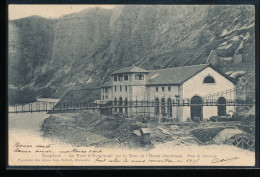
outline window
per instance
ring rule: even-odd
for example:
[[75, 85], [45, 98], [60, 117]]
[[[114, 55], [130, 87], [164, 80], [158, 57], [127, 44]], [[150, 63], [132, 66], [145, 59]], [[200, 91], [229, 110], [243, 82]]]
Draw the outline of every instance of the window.
[[123, 75], [119, 75], [119, 81], [123, 81]]
[[165, 98], [162, 98], [161, 101], [161, 113], [164, 117], [165, 113]]
[[205, 76], [203, 83], [215, 83], [215, 81], [213, 77], [211, 76], [207, 76], [206, 78]]
[[122, 86], [120, 84], [120, 93], [122, 90]]
[[115, 85], [115, 93], [117, 91], [117, 87]]
[[104, 99], [104, 94], [103, 96], [103, 101]]
[[107, 100], [108, 96], [108, 95], [106, 95], [105, 97]]
[[107, 87], [106, 89], [105, 87], [105, 93], [109, 92], [108, 91]]
[[125, 85], [125, 91], [127, 91], [127, 85]]
[[121, 96], [119, 99], [119, 113], [122, 113], [123, 111], [123, 101]]
[[162, 91], [164, 91], [164, 87], [162, 87]]
[[153, 111], [155, 111], [155, 115], [159, 115], [159, 99], [157, 97], [155, 100], [155, 108], [154, 106], [155, 110]]
[[117, 81], [117, 76], [114, 76], [114, 81]]
[[158, 87], [156, 87], [156, 92], [158, 92]]
[[114, 100], [115, 112], [117, 112], [117, 99], [115, 98]]
[[126, 97], [124, 104], [125, 108], [125, 112], [127, 115], [128, 111], [128, 106], [127, 108], [128, 101]]
[[168, 91], [171, 91], [171, 87], [168, 87]]
[[226, 99], [224, 97], [220, 97], [218, 100], [218, 116], [225, 116], [226, 114]]
[[124, 75], [124, 81], [128, 81], [128, 75]]
[[144, 75], [135, 75], [135, 80], [144, 80]]
[[167, 113], [169, 117], [172, 117], [172, 102], [171, 98], [168, 98], [167, 103]]

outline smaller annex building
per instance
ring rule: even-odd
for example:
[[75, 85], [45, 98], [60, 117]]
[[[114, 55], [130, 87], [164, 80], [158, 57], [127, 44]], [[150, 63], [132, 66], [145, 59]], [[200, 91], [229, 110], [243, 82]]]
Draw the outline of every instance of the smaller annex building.
[[[111, 80], [102, 85], [101, 90], [101, 100], [107, 102], [111, 101], [115, 104], [123, 105], [125, 103], [132, 101], [154, 102], [155, 107], [146, 107], [144, 112], [148, 112], [150, 116], [165, 116], [171, 118], [175, 118], [180, 121], [184, 121], [188, 118], [194, 119], [194, 117], [199, 117], [201, 121], [208, 119], [212, 116], [224, 116], [230, 111], [235, 112], [235, 106], [226, 106], [225, 103], [229, 100], [235, 100], [235, 93], [231, 92], [224, 94], [226, 90], [234, 90], [235, 86], [234, 81], [226, 75], [216, 70], [217, 69], [208, 64], [202, 64], [200, 65], [196, 65], [180, 67], [152, 70], [146, 70], [135, 66], [131, 67], [123, 68], [111, 74]], [[223, 105], [219, 106], [167, 106], [174, 102], [185, 99], [189, 100], [193, 103], [202, 104], [204, 98], [208, 96], [212, 94], [212, 98]], [[116, 108], [112, 110], [115, 112], [132, 114], [136, 114], [143, 111], [137, 111], [133, 108], [116, 109]], [[220, 94], [214, 94], [216, 93], [222, 93]]]

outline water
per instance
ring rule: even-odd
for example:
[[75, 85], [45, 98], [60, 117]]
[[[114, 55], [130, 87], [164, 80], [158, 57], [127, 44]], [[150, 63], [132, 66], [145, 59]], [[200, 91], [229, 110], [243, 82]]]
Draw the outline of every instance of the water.
[[41, 137], [40, 127], [43, 120], [49, 116], [49, 115], [44, 112], [40, 113], [27, 113], [13, 114], [9, 114], [8, 121], [8, 134], [9, 138], [15, 139], [18, 141], [22, 141], [26, 139], [30, 139], [31, 140], [35, 139], [43, 141], [45, 141], [43, 137]]
[[[50, 154], [58, 154], [59, 150], [66, 149], [70, 149], [74, 148], [73, 146], [60, 141], [59, 140], [47, 138], [42, 136], [42, 132], [40, 131], [43, 120], [51, 116], [45, 112], [39, 113], [31, 113], [9, 114], [8, 121], [8, 165], [13, 166], [19, 165], [17, 166], [31, 165], [35, 166], [40, 165], [59, 165], [53, 162], [51, 163], [44, 163], [41, 161], [22, 161], [27, 159], [42, 159], [42, 153], [37, 153], [36, 150], [44, 150], [44, 148], [40, 148], [36, 149], [37, 145], [48, 146], [46, 145], [51, 145], [50, 149], [52, 153]], [[30, 150], [30, 153], [20, 153], [16, 152], [18, 142], [21, 145], [29, 145], [33, 148], [18, 148], [24, 150]]]
[[[50, 139], [42, 136], [42, 132], [40, 131], [43, 120], [49, 117], [50, 115], [45, 112], [39, 112], [41, 113], [35, 112], [37, 113], [23, 113], [15, 114], [13, 113], [8, 115], [8, 135], [9, 145], [13, 145], [12, 143], [18, 142], [38, 144], [47, 144], [51, 143], [52, 144], [54, 143], [62, 146], [66, 145], [62, 142], [60, 142], [57, 140]], [[67, 143], [66, 146], [68, 146]]]

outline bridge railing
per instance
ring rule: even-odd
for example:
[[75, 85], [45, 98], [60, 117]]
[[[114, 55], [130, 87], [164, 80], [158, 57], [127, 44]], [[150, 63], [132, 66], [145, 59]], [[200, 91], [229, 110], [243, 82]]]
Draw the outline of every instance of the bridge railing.
[[117, 109], [136, 108], [154, 108], [158, 107], [162, 108], [166, 107], [170, 107], [201, 106], [251, 106], [255, 103], [251, 101], [235, 100], [228, 100], [224, 103], [218, 103], [218, 100], [214, 99], [204, 99], [199, 103], [193, 102], [189, 99], [178, 99], [176, 100], [165, 100], [164, 102], [160, 101], [159, 102], [144, 100], [134, 100], [118, 102], [112, 101], [108, 101], [90, 102], [92, 103], [84, 102], [61, 102], [57, 103], [49, 102], [38, 102], [20, 105], [9, 106], [9, 113], [32, 112], [44, 112], [59, 111], [80, 110], [92, 110]]

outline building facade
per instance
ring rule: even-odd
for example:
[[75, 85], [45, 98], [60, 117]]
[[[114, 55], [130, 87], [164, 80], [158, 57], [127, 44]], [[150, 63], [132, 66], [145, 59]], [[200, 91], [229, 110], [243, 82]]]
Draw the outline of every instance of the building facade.
[[[149, 114], [149, 116], [175, 118], [182, 122], [190, 118], [199, 117], [201, 121], [208, 119], [212, 116], [223, 116], [231, 112], [235, 112], [234, 106], [225, 106], [228, 100], [235, 100], [235, 93], [228, 90], [235, 90], [235, 85], [232, 79], [217, 70], [208, 64], [201, 64], [203, 65], [198, 65], [152, 70], [147, 70], [137, 67], [132, 67], [124, 68], [112, 73], [110, 81], [101, 86], [101, 100], [105, 102], [111, 101], [116, 105], [121, 106], [138, 102], [142, 105], [148, 105], [145, 107], [131, 108], [131, 106], [127, 108], [116, 108], [112, 110], [120, 113], [137, 114]], [[169, 106], [184, 100], [187, 102], [198, 104], [202, 104], [203, 101], [213, 100], [224, 105], [220, 106]]]

